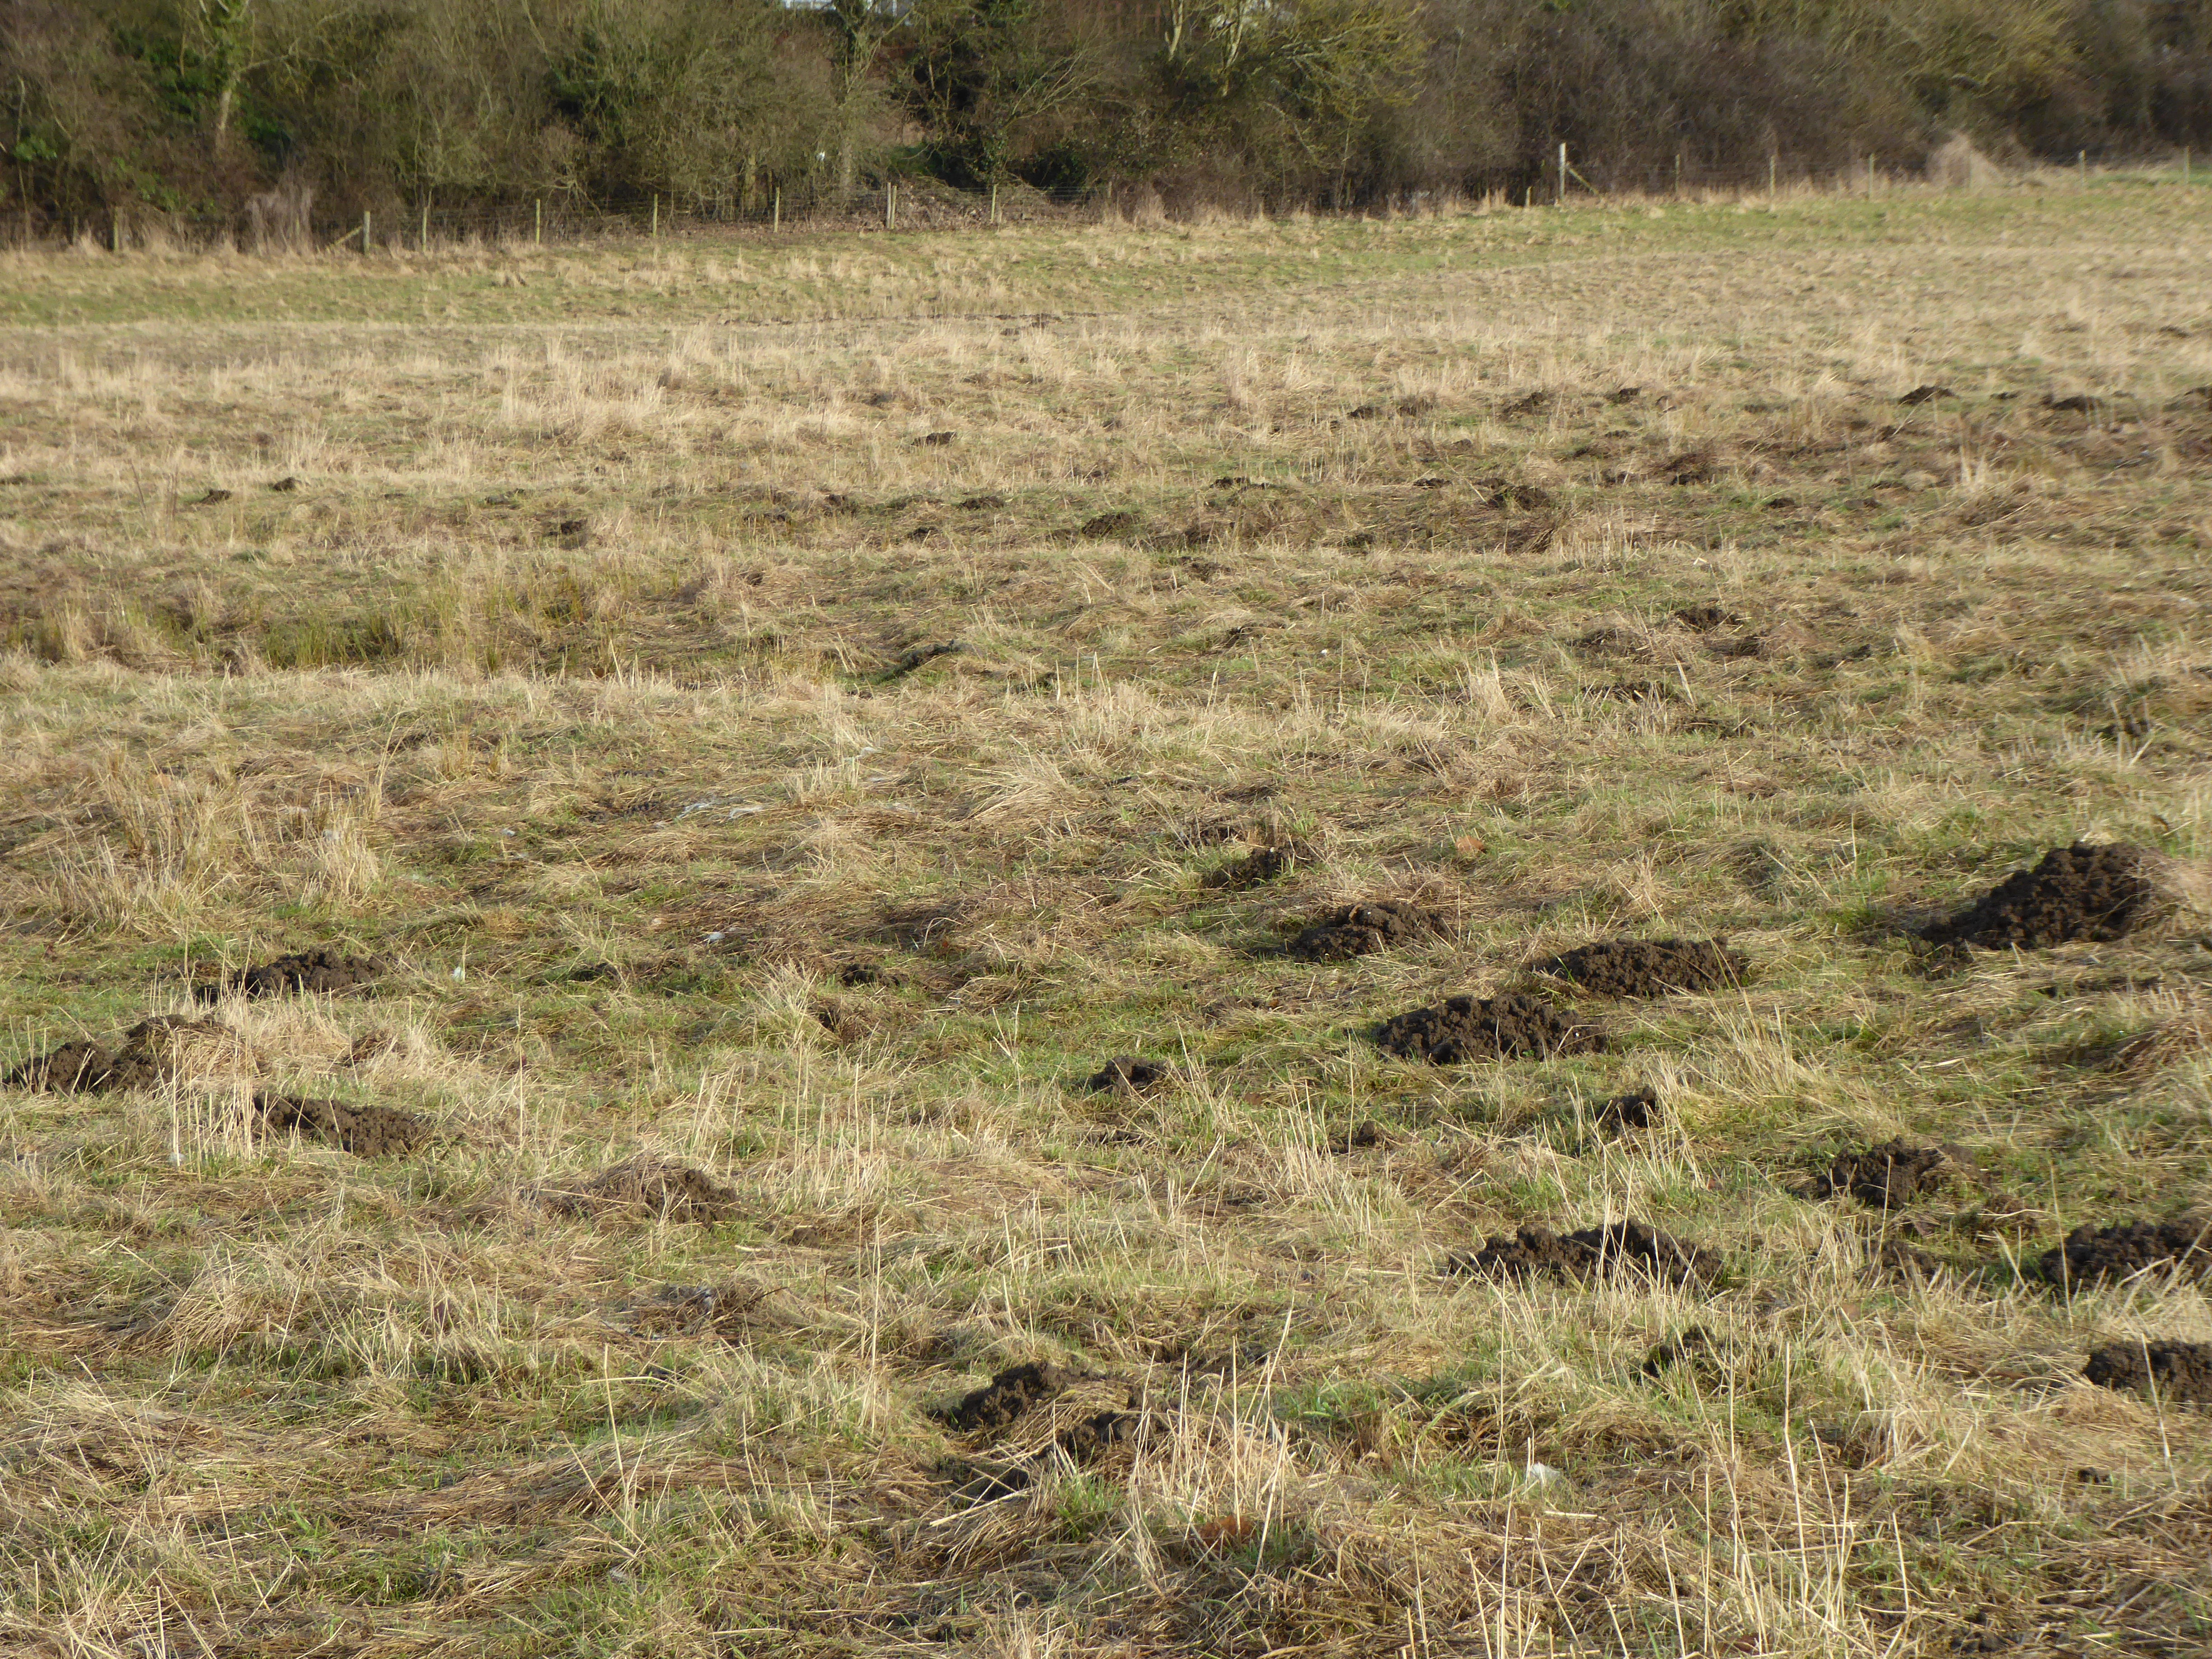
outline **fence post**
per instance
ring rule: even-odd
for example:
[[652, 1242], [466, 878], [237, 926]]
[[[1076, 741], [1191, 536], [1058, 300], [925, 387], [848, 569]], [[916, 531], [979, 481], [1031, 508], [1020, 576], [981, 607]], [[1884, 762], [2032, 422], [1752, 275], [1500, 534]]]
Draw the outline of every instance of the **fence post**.
[[1769, 187], [1770, 206], [1773, 204], [1777, 193], [1777, 178], [1778, 159], [1775, 154], [1771, 151], [1769, 161]]
[[781, 192], [780, 186], [774, 189], [772, 202], [772, 233], [780, 233], [781, 210]]
[[543, 238], [543, 204], [542, 198], [534, 198], [534, 223], [533, 233], [535, 244], [542, 246]]
[[887, 232], [895, 229], [896, 186], [895, 181], [887, 181], [885, 186], [884, 206], [884, 225]]
[[368, 256], [371, 246], [371, 214], [366, 208], [363, 212], [362, 228], [362, 250], [365, 258]]
[[[995, 226], [999, 221], [998, 206], [999, 185], [994, 179], [990, 188], [988, 222]], [[2185, 161], [2185, 178], [2186, 165]]]
[[1556, 205], [1563, 207], [1565, 195], [1568, 163], [1568, 148], [1566, 143], [1561, 142], [1559, 149], [1558, 196]]
[[1683, 157], [1679, 149], [1674, 159], [1674, 194], [1677, 199], [1680, 198], [1682, 191]]
[[2086, 149], [2079, 152], [2080, 182], [2085, 190], [2087, 183], [2087, 176]]
[[657, 240], [659, 234], [659, 215], [657, 192], [653, 192], [652, 198], [651, 236]]

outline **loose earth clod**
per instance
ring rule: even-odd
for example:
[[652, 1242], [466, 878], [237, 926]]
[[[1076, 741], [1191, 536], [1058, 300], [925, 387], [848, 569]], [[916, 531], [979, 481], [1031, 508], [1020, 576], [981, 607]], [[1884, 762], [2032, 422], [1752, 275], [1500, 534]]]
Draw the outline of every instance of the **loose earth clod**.
[[2154, 1396], [2162, 1404], [2185, 1403], [2212, 1406], [2212, 1343], [2156, 1340], [2110, 1345], [2093, 1351], [2082, 1372], [2086, 1379], [2102, 1387], [2134, 1391]]
[[1680, 1241], [1644, 1223], [1630, 1219], [1562, 1235], [1540, 1225], [1523, 1226], [1515, 1235], [1492, 1237], [1475, 1252], [1456, 1254], [1447, 1261], [1448, 1272], [1498, 1279], [1522, 1279], [1540, 1271], [1577, 1280], [1626, 1272], [1641, 1273], [1668, 1284], [1712, 1283], [1723, 1270], [1719, 1259], [1702, 1248]]
[[2039, 948], [2076, 940], [2109, 942], [2125, 937], [2166, 908], [2153, 872], [2158, 860], [2145, 849], [2121, 843], [2098, 845], [2078, 843], [2049, 850], [2032, 870], [2014, 872], [1979, 900], [1923, 931], [1925, 939], [1937, 945], [1960, 943], [1990, 949]]
[[1310, 920], [1285, 948], [1291, 957], [1314, 963], [1339, 961], [1443, 935], [1443, 921], [1431, 912], [1402, 900], [1374, 900], [1339, 907]]
[[361, 1105], [263, 1091], [254, 1097], [254, 1110], [266, 1130], [279, 1133], [295, 1132], [325, 1141], [356, 1156], [366, 1158], [410, 1153], [428, 1142], [436, 1132], [431, 1121], [396, 1109], [371, 1104]]
[[1748, 957], [1721, 940], [1623, 940], [1599, 941], [1570, 950], [1542, 964], [1542, 971], [1571, 981], [1594, 994], [1630, 998], [1654, 998], [1681, 991], [1702, 991], [1739, 983], [1749, 969]]
[[2063, 1245], [2043, 1253], [2038, 1265], [2043, 1279], [2062, 1288], [2127, 1279], [2170, 1268], [2179, 1278], [2212, 1283], [2212, 1224], [2191, 1220], [2171, 1220], [2160, 1223], [2137, 1221], [2094, 1229], [2086, 1224], [2070, 1231]]
[[1607, 1040], [1601, 1029], [1577, 1022], [1548, 1003], [1529, 996], [1510, 994], [1496, 998], [1453, 997], [1439, 1005], [1410, 1011], [1386, 1020], [1376, 1032], [1376, 1042], [1387, 1054], [1445, 1065], [1492, 1059], [1550, 1056], [1602, 1050]]

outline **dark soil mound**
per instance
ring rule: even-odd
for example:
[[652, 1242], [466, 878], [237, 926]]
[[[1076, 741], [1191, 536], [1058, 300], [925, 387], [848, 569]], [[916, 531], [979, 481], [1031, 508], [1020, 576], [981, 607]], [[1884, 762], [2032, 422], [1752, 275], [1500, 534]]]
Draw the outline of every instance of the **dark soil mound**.
[[258, 1057], [240, 1036], [218, 1019], [171, 1015], [153, 1017], [133, 1026], [112, 1050], [86, 1041], [64, 1044], [18, 1066], [6, 1079], [10, 1085], [27, 1089], [91, 1092], [161, 1085], [173, 1082], [212, 1082], [245, 1078], [258, 1068]]
[[1048, 1362], [1029, 1362], [997, 1372], [988, 1383], [968, 1394], [942, 1414], [945, 1425], [957, 1433], [1003, 1432], [1035, 1406], [1052, 1401], [1078, 1379], [1064, 1368]]
[[711, 1224], [726, 1219], [736, 1212], [737, 1194], [696, 1168], [647, 1156], [609, 1169], [573, 1188], [555, 1191], [548, 1196], [550, 1206], [562, 1215], [587, 1218], [605, 1214], [633, 1212], [659, 1218]]
[[1376, 900], [1339, 907], [1310, 921], [1286, 947], [1287, 955], [1310, 962], [1339, 961], [1442, 935], [1444, 923], [1433, 913], [1401, 900]]
[[1289, 848], [1270, 847], [1259, 848], [1242, 859], [1234, 860], [1210, 872], [1205, 880], [1207, 886], [1232, 890], [1242, 889], [1273, 880], [1291, 872], [1295, 856]]
[[1086, 1080], [1086, 1087], [1093, 1092], [1143, 1092], [1172, 1082], [1177, 1075], [1176, 1068], [1165, 1063], [1134, 1056], [1116, 1056]]
[[1573, 981], [1594, 994], [1650, 999], [1680, 991], [1701, 991], [1736, 983], [1748, 972], [1748, 959], [1743, 953], [1729, 949], [1724, 939], [1702, 941], [1666, 940], [1654, 941], [1621, 940], [1601, 941], [1575, 948], [1543, 964], [1541, 970]]
[[1846, 1194], [1871, 1208], [1899, 1210], [1921, 1194], [1939, 1185], [1949, 1166], [1948, 1156], [1937, 1148], [1909, 1146], [1903, 1140], [1895, 1139], [1860, 1151], [1839, 1155], [1814, 1184], [1814, 1195], [1820, 1200]]
[[2150, 919], [2160, 907], [2157, 885], [2148, 872], [2149, 856], [2143, 849], [2123, 844], [2076, 845], [2049, 850], [2032, 870], [2014, 872], [1980, 900], [1924, 931], [1924, 937], [1937, 944], [1958, 942], [1993, 949], [2044, 947], [2073, 940], [2116, 941]]
[[1387, 1150], [1391, 1146], [1391, 1137], [1381, 1124], [1371, 1119], [1361, 1121], [1340, 1135], [1333, 1135], [1328, 1142], [1332, 1152], [1348, 1154], [1355, 1152]]
[[108, 1052], [90, 1041], [64, 1043], [24, 1062], [6, 1076], [6, 1085], [33, 1091], [49, 1090], [63, 1092], [100, 1090], [108, 1086], [112, 1067]]
[[1543, 1226], [1523, 1226], [1514, 1236], [1492, 1237], [1476, 1252], [1455, 1255], [1448, 1263], [1448, 1271], [1491, 1278], [1521, 1279], [1540, 1271], [1574, 1279], [1601, 1277], [1621, 1272], [1642, 1273], [1669, 1284], [1710, 1283], [1721, 1273], [1719, 1259], [1700, 1248], [1678, 1241], [1644, 1223], [1630, 1220], [1559, 1236]]
[[1716, 604], [1704, 603], [1678, 609], [1673, 613], [1676, 620], [1692, 630], [1705, 632], [1740, 623], [1742, 618]]
[[1875, 1275], [1911, 1284], [1931, 1279], [1948, 1265], [1936, 1255], [1902, 1237], [1888, 1237], [1882, 1239], [1871, 1265]]
[[346, 957], [325, 947], [287, 955], [229, 975], [220, 986], [208, 985], [198, 988], [202, 1001], [213, 1001], [225, 990], [233, 990], [252, 1000], [301, 991], [320, 994], [341, 993], [368, 983], [385, 971], [385, 964], [374, 957]]
[[1079, 1467], [1097, 1462], [1117, 1446], [1135, 1443], [1143, 1434], [1147, 1425], [1145, 1416], [1134, 1412], [1105, 1410], [1084, 1418], [1056, 1437], [1059, 1449]]
[[1720, 1348], [1718, 1340], [1703, 1326], [1692, 1326], [1674, 1337], [1663, 1340], [1650, 1351], [1641, 1366], [1641, 1374], [1647, 1378], [1656, 1376], [1672, 1367], [1687, 1364], [1702, 1375], [1711, 1371]]
[[2160, 1402], [2212, 1405], [2212, 1344], [2161, 1340], [2145, 1343], [2124, 1343], [2100, 1347], [2090, 1354], [2082, 1376], [2100, 1386], [2152, 1395]]
[[1376, 1038], [1385, 1052], [1407, 1059], [1425, 1059], [1437, 1064], [1455, 1064], [1480, 1060], [1601, 1051], [1607, 1041], [1601, 1029], [1577, 1024], [1549, 1004], [1526, 995], [1510, 994], [1496, 998], [1453, 997], [1437, 1006], [1410, 1011], [1383, 1022]]
[[2045, 1252], [2038, 1261], [2040, 1273], [2048, 1282], [2062, 1287], [2127, 1279], [2170, 1267], [2184, 1277], [2212, 1282], [2212, 1227], [2197, 1222], [2174, 1220], [2160, 1223], [2135, 1222], [2094, 1229], [2084, 1224], [2070, 1232], [2062, 1246]]
[[1133, 512], [1124, 510], [1109, 512], [1095, 516], [1081, 526], [1080, 533], [1087, 539], [1102, 539], [1124, 536], [1139, 528], [1141, 524], [1139, 515]]
[[374, 1105], [350, 1105], [333, 1101], [261, 1092], [255, 1095], [254, 1106], [264, 1128], [281, 1134], [296, 1131], [335, 1146], [353, 1155], [365, 1158], [412, 1153], [432, 1139], [435, 1129], [428, 1120], [394, 1109]]
[[1632, 1091], [1606, 1101], [1600, 1109], [1596, 1121], [1601, 1132], [1617, 1133], [1651, 1127], [1662, 1121], [1661, 1109], [1656, 1091], [1645, 1089]]

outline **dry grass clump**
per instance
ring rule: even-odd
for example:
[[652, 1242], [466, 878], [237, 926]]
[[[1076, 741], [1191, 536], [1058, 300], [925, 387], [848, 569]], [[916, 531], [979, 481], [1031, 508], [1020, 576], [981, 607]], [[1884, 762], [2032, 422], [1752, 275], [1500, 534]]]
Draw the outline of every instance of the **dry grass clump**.
[[[2191, 572], [2212, 526], [2203, 204], [2149, 180], [2066, 190], [2018, 189], [1318, 219], [462, 253], [429, 261], [9, 259], [0, 570], [0, 1644], [36, 1651], [574, 1650], [1881, 1655], [1996, 1646], [2190, 1651], [2211, 1592], [2197, 1408], [2164, 1392], [2209, 1341], [2197, 1239], [2207, 1188], [2199, 870], [2212, 660]], [[2023, 883], [1948, 944], [1916, 933]]]

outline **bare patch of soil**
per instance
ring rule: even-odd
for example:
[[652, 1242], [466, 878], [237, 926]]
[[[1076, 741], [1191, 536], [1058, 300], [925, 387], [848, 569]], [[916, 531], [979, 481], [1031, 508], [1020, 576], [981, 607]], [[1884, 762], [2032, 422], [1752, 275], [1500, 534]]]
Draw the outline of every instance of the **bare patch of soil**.
[[1644, 1274], [1669, 1284], [1711, 1283], [1719, 1276], [1723, 1266], [1716, 1255], [1636, 1220], [1627, 1220], [1561, 1235], [1540, 1225], [1523, 1226], [1515, 1235], [1493, 1237], [1475, 1252], [1457, 1254], [1448, 1260], [1447, 1272], [1498, 1279], [1522, 1279], [1540, 1271], [1577, 1280], [1627, 1272]]
[[1887, 1236], [1881, 1240], [1872, 1264], [1875, 1275], [1909, 1284], [1925, 1281], [1943, 1270], [1947, 1264], [1936, 1255], [1906, 1239]]
[[2095, 1229], [2085, 1224], [2070, 1231], [2063, 1245], [2044, 1253], [2038, 1263], [2043, 1279], [2060, 1287], [2124, 1280], [2169, 1269], [2183, 1278], [2212, 1283], [2212, 1224], [2185, 1219], [2157, 1223], [2137, 1221]]
[[1578, 1023], [1548, 1003], [1527, 995], [1510, 994], [1495, 998], [1452, 997], [1441, 1004], [1402, 1013], [1382, 1023], [1376, 1039], [1386, 1053], [1446, 1065], [1481, 1060], [1593, 1052], [1602, 1050], [1607, 1040], [1601, 1029]]
[[1330, 1150], [1334, 1153], [1347, 1154], [1354, 1152], [1387, 1150], [1392, 1143], [1389, 1133], [1372, 1119], [1362, 1121], [1341, 1134], [1332, 1136], [1329, 1142]]
[[1924, 937], [1938, 945], [1961, 943], [1990, 949], [2039, 948], [2074, 940], [2111, 941], [2123, 938], [2157, 915], [2164, 907], [2153, 870], [2154, 857], [2144, 849], [2124, 844], [2076, 844], [2049, 850], [2032, 870], [2014, 872], [1976, 902], [1924, 930]]
[[1442, 936], [1445, 924], [1435, 913], [1402, 900], [1374, 900], [1339, 907], [1310, 920], [1285, 947], [1288, 956], [1311, 962], [1334, 962]]
[[1085, 522], [1080, 528], [1080, 535], [1088, 539], [1103, 539], [1125, 536], [1140, 528], [1141, 521], [1137, 514], [1124, 510], [1099, 514]]
[[1632, 1091], [1608, 1099], [1600, 1108], [1595, 1122], [1601, 1132], [1614, 1134], [1652, 1127], [1662, 1121], [1662, 1109], [1656, 1091], [1648, 1088]]
[[303, 991], [319, 994], [336, 994], [366, 985], [386, 971], [386, 964], [374, 957], [348, 957], [322, 946], [308, 951], [289, 954], [230, 975], [218, 985], [201, 986], [196, 993], [202, 1001], [214, 1001], [225, 991], [235, 992], [251, 1000]]
[[986, 1384], [969, 1393], [943, 1413], [942, 1420], [957, 1434], [1001, 1434], [1034, 1407], [1051, 1401], [1079, 1379], [1065, 1368], [1049, 1362], [1028, 1362], [1000, 1370]]
[[1177, 1069], [1167, 1063], [1135, 1056], [1123, 1055], [1111, 1058], [1102, 1069], [1087, 1079], [1085, 1086], [1093, 1092], [1142, 1093], [1171, 1084], [1178, 1076]]
[[254, 1109], [265, 1129], [280, 1134], [295, 1131], [362, 1158], [410, 1154], [431, 1140], [436, 1130], [429, 1120], [392, 1108], [372, 1104], [360, 1105], [262, 1091], [255, 1094]]
[[2184, 1403], [2212, 1406], [2212, 1344], [2183, 1341], [2156, 1341], [2109, 1345], [2091, 1352], [2082, 1374], [2087, 1380], [2103, 1387], [2150, 1395], [2164, 1404]]
[[1673, 1367], [1688, 1365], [1702, 1376], [1712, 1373], [1721, 1345], [1713, 1334], [1702, 1326], [1694, 1326], [1654, 1346], [1641, 1365], [1641, 1374], [1647, 1378], [1655, 1378]]
[[611, 1168], [573, 1187], [552, 1191], [547, 1203], [557, 1214], [581, 1219], [629, 1212], [652, 1218], [712, 1224], [729, 1218], [737, 1212], [737, 1194], [697, 1168], [647, 1155]]
[[1708, 632], [1723, 627], [1739, 624], [1742, 618], [1716, 604], [1706, 603], [1679, 608], [1673, 614], [1675, 619], [1687, 628], [1698, 632]]
[[1708, 483], [1717, 476], [1720, 464], [1717, 456], [1710, 451], [1692, 451], [1675, 455], [1662, 462], [1658, 470], [1659, 475], [1668, 484], [1679, 487]]
[[24, 1089], [94, 1092], [181, 1083], [234, 1081], [258, 1072], [259, 1058], [240, 1036], [218, 1019], [161, 1015], [137, 1024], [112, 1050], [88, 1042], [67, 1042], [18, 1066], [5, 1080], [9, 1085]]
[[960, 653], [966, 649], [964, 642], [957, 639], [917, 645], [902, 653], [888, 672], [887, 678], [898, 678], [913, 673], [927, 664], [943, 656]]
[[1294, 853], [1288, 848], [1264, 847], [1208, 872], [1204, 884], [1212, 888], [1236, 890], [1272, 881], [1289, 873], [1294, 864]]
[[1651, 941], [1620, 940], [1601, 941], [1572, 949], [1541, 965], [1541, 971], [1575, 981], [1593, 994], [1629, 998], [1654, 998], [1680, 991], [1703, 991], [1739, 983], [1749, 969], [1748, 957], [1728, 947], [1724, 939], [1700, 941], [1668, 940]]
[[1146, 1416], [1139, 1412], [1107, 1410], [1085, 1416], [1057, 1437], [1056, 1444], [1069, 1459], [1079, 1466], [1096, 1462], [1118, 1446], [1134, 1443], [1144, 1433], [1148, 1425]]
[[1840, 1154], [1813, 1185], [1813, 1196], [1820, 1200], [1845, 1194], [1872, 1208], [1895, 1212], [1941, 1184], [1952, 1168], [1952, 1160], [1939, 1148], [1911, 1146], [1899, 1139], [1862, 1150]]

